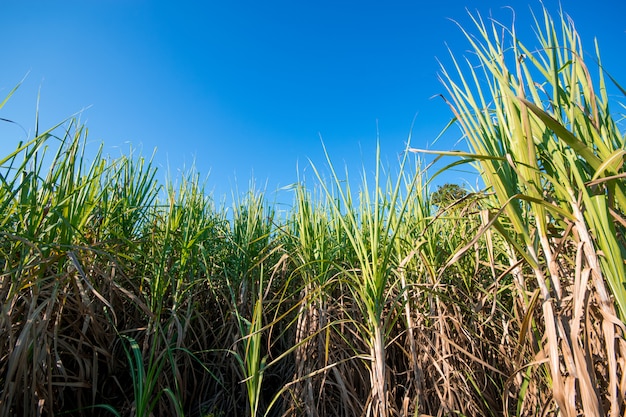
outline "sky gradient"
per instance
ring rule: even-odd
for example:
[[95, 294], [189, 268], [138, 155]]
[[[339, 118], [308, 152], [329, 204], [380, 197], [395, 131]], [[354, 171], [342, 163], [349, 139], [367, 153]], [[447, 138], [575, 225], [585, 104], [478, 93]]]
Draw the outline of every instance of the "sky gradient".
[[[203, 175], [210, 173], [206, 186], [219, 198], [237, 187], [246, 190], [252, 176], [268, 193], [297, 181], [298, 173], [310, 176], [309, 161], [324, 166], [322, 139], [337, 166], [371, 167], [378, 136], [384, 160], [394, 165], [411, 132], [414, 147], [448, 150], [459, 147], [460, 132], [456, 128], [435, 145], [431, 143], [452, 117], [448, 107], [437, 95], [446, 91], [438, 80], [439, 62], [450, 63], [448, 50], [461, 57], [469, 46], [452, 18], [472, 31], [466, 8], [508, 24], [512, 21], [511, 1], [316, 1], [222, 1], [192, 2], [112, 0], [90, 1], [3, 1], [0, 5], [0, 37], [4, 40], [0, 70], [0, 100], [26, 76], [16, 95], [0, 111], [0, 117], [19, 123], [28, 133], [33, 131], [38, 93], [40, 124], [45, 129], [78, 112], [89, 129], [89, 138], [94, 150], [102, 141], [105, 153], [115, 156], [128, 152], [130, 144], [147, 157], [157, 148], [155, 161], [161, 168], [160, 179], [194, 167]], [[593, 36], [598, 38], [604, 64], [616, 79], [626, 82], [626, 4], [623, 0], [563, 1], [563, 10], [574, 19], [587, 51], [593, 52]], [[540, 13], [540, 2], [514, 2], [519, 36], [529, 45], [536, 45], [528, 7]], [[4, 156], [27, 136], [20, 127], [0, 122], [0, 153]], [[545, 0], [544, 4], [557, 17], [558, 1]], [[460, 178], [449, 177], [445, 180], [460, 182]]]

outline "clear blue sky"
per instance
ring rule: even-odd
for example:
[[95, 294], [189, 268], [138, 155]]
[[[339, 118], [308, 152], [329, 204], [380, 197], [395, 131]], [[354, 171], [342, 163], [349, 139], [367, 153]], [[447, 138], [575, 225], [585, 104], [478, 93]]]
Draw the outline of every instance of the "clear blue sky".
[[[536, 41], [530, 27], [529, 6], [540, 13], [540, 2], [447, 0], [431, 1], [201, 1], [192, 2], [113, 0], [52, 1], [2, 0], [0, 7], [0, 94], [2, 98], [28, 73], [21, 88], [0, 113], [0, 117], [16, 121], [29, 131], [33, 130], [38, 89], [41, 93], [39, 122], [44, 129], [85, 108], [80, 120], [86, 123], [93, 148], [104, 141], [106, 154], [117, 155], [128, 150], [130, 142], [148, 156], [157, 148], [156, 162], [163, 167], [161, 179], [165, 177], [168, 164], [173, 175], [194, 163], [202, 175], [211, 172], [207, 185], [218, 196], [229, 193], [236, 183], [245, 190], [252, 175], [270, 191], [297, 181], [297, 170], [309, 172], [308, 158], [318, 165], [324, 165], [320, 134], [335, 162], [340, 168], [345, 164], [355, 170], [373, 161], [378, 129], [383, 156], [392, 165], [404, 147], [415, 115], [412, 146], [433, 147], [431, 143], [452, 116], [442, 100], [430, 98], [445, 91], [437, 79], [438, 59], [449, 63], [447, 44], [456, 55], [462, 55], [469, 46], [451, 19], [468, 24], [466, 7], [509, 24], [512, 13], [502, 6], [515, 5], [518, 31], [530, 46]], [[563, 10], [573, 17], [589, 52], [593, 50], [593, 36], [598, 38], [606, 68], [626, 84], [626, 4], [623, 0], [563, 1]], [[26, 136], [17, 126], [0, 125], [0, 151], [4, 155]], [[433, 148], [452, 149], [460, 135], [456, 129]], [[559, 2], [548, 0], [543, 2], [556, 15]]]

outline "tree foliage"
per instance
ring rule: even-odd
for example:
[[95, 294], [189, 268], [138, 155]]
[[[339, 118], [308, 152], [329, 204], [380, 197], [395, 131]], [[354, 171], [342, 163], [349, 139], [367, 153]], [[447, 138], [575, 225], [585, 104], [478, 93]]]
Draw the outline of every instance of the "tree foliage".
[[437, 190], [431, 194], [431, 203], [437, 207], [442, 208], [447, 206], [461, 199], [467, 195], [468, 191], [460, 185], [451, 183], [446, 183], [446, 184], [438, 186]]

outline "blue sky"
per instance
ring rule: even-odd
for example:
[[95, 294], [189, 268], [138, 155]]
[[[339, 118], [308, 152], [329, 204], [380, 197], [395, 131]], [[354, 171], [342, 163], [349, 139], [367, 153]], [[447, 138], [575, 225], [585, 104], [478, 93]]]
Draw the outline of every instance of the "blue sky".
[[[455, 129], [433, 147], [432, 142], [452, 116], [442, 100], [432, 97], [445, 91], [437, 79], [438, 59], [449, 64], [448, 46], [456, 55], [462, 55], [469, 46], [451, 18], [470, 28], [466, 8], [509, 24], [512, 11], [502, 8], [514, 2], [495, 0], [399, 1], [215, 1], [193, 2], [113, 0], [53, 1], [3, 0], [0, 6], [0, 36], [1, 40], [0, 91], [2, 98], [28, 74], [20, 89], [0, 112], [0, 117], [16, 121], [28, 131], [33, 131], [38, 92], [41, 127], [47, 128], [82, 109], [81, 120], [87, 124], [93, 150], [103, 141], [105, 152], [114, 156], [128, 152], [130, 143], [148, 157], [157, 147], [156, 163], [162, 167], [160, 178], [188, 169], [193, 164], [204, 175], [210, 172], [207, 186], [218, 198], [235, 188], [246, 189], [252, 177], [270, 193], [297, 180], [298, 172], [310, 177], [309, 159], [319, 166], [325, 165], [320, 135], [336, 165], [357, 170], [372, 163], [378, 134], [384, 159], [393, 166], [409, 135], [414, 117], [411, 145], [447, 150], [455, 147], [461, 133]], [[626, 4], [623, 0], [563, 1], [563, 10], [573, 17], [587, 50], [593, 51], [593, 36], [598, 37], [604, 63], [616, 78], [625, 82]], [[518, 33], [533, 46], [529, 6], [539, 13], [540, 2], [515, 2]], [[19, 127], [4, 123], [0, 127], [0, 152], [4, 155], [26, 136]], [[559, 2], [547, 0], [543, 3], [556, 15]], [[460, 181], [453, 173], [445, 180]]]

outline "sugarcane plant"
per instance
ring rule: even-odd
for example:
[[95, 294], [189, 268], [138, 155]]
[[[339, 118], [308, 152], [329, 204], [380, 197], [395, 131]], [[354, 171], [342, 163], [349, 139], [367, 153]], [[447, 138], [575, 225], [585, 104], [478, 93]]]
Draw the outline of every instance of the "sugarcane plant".
[[[464, 31], [474, 53], [464, 65], [453, 55], [451, 69], [444, 65], [441, 77], [448, 91], [447, 101], [468, 142], [470, 153], [454, 153], [475, 163], [485, 184], [493, 190], [493, 208], [488, 221], [507, 241], [523, 317], [520, 351], [530, 346], [528, 358], [518, 361], [518, 374], [511, 376], [511, 385], [524, 380], [516, 408], [518, 414], [534, 414], [554, 408], [563, 416], [590, 415], [622, 415], [626, 388], [624, 362], [626, 347], [624, 336], [626, 314], [625, 217], [624, 149], [625, 139], [611, 113], [605, 72], [597, 52], [597, 74], [595, 78], [573, 23], [562, 14], [556, 24], [544, 9], [543, 16], [535, 19], [540, 49], [527, 48], [516, 35], [515, 27], [507, 27], [495, 22], [488, 24], [479, 16], [472, 16], [477, 35]], [[544, 386], [544, 404], [531, 399], [527, 385], [528, 377], [535, 389]], [[532, 271], [533, 283], [526, 270]], [[598, 359], [605, 365], [598, 368]]]

